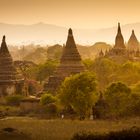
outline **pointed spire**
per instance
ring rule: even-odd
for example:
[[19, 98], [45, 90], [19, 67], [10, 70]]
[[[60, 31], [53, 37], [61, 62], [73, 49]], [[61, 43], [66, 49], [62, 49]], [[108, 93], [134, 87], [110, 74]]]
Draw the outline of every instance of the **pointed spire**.
[[121, 33], [121, 30], [120, 23], [118, 23], [118, 33]]
[[124, 49], [125, 48], [124, 39], [122, 35], [121, 30], [120, 23], [118, 23], [118, 30], [115, 41], [115, 47], [114, 45], [115, 48]]
[[75, 39], [74, 41], [73, 33], [71, 28], [69, 28], [68, 33], [66, 44], [64, 48], [63, 53], [61, 59], [62, 62], [64, 62], [64, 60], [71, 61], [76, 60], [77, 61], [81, 61], [81, 58], [76, 46]]
[[2, 41], [0, 51], [1, 54], [6, 53], [8, 53], [9, 55], [9, 53], [6, 42], [6, 36], [4, 35], [2, 39]]
[[73, 33], [71, 28], [69, 28], [68, 35], [73, 35]]
[[103, 50], [102, 52], [102, 48], [99, 54], [100, 57], [103, 57], [104, 55]]
[[2, 41], [3, 42], [5, 42], [6, 38], [4, 34]]
[[68, 31], [68, 35], [66, 45], [66, 47], [75, 47], [76, 48], [75, 40], [74, 39], [72, 30], [71, 27]]
[[135, 35], [134, 28], [132, 31], [132, 35]]

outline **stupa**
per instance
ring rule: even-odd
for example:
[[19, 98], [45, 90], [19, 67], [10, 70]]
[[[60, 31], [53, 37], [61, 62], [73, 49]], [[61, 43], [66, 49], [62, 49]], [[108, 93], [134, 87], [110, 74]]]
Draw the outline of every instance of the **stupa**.
[[134, 30], [132, 30], [132, 33], [128, 42], [127, 46], [129, 51], [138, 51], [140, 46], [139, 47], [139, 42], [135, 34]]
[[68, 32], [68, 38], [67, 36], [66, 46], [63, 46], [63, 51], [62, 56], [60, 60], [60, 64], [57, 69], [54, 75], [50, 77], [49, 78], [48, 82], [45, 84], [44, 89], [45, 91], [49, 91], [53, 92], [56, 91], [61, 84], [61, 83], [65, 78], [70, 76], [71, 75], [79, 73], [84, 71], [84, 67], [82, 63], [81, 62], [81, 57], [77, 49], [75, 41], [73, 35], [72, 29], [70, 28]]
[[14, 93], [19, 92], [21, 93], [23, 82], [22, 78], [18, 75], [14, 66], [12, 57], [7, 47], [6, 40], [5, 42], [6, 37], [4, 35], [3, 37], [0, 49], [0, 97], [2, 96], [14, 94]]

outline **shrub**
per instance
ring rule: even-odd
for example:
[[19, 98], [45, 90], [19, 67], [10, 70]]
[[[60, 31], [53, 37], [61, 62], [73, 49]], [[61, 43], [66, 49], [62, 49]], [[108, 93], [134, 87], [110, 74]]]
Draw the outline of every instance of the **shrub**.
[[85, 133], [79, 133], [75, 134], [71, 140], [139, 140], [140, 138], [140, 128], [132, 127], [131, 129], [123, 130], [115, 132], [111, 132], [106, 134], [101, 134]]
[[42, 95], [42, 96], [40, 101], [42, 105], [47, 105], [51, 103], [53, 103], [57, 101], [56, 97], [52, 96], [54, 95], [49, 94], [46, 94]]
[[23, 98], [23, 96], [19, 95], [10, 95], [6, 97], [6, 102], [8, 105], [12, 105], [16, 106], [20, 104], [20, 102]]

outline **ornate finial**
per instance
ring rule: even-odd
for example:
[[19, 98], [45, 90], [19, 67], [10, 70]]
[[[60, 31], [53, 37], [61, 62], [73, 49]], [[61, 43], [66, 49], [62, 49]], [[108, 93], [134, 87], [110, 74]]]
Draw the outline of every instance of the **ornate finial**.
[[118, 33], [121, 32], [120, 22], [119, 24], [118, 22]]
[[70, 35], [74, 34], [72, 33], [72, 29], [70, 28], [68, 32], [69, 36]]
[[118, 27], [120, 27], [120, 22], [118, 22]]
[[132, 34], [134, 34], [134, 30], [132, 30]]
[[2, 41], [3, 42], [5, 42], [5, 38], [6, 38], [4, 34]]

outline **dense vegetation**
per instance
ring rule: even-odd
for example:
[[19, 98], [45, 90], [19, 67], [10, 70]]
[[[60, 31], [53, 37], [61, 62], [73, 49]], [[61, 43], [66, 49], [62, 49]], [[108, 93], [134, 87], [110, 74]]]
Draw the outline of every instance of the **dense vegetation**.
[[75, 134], [71, 140], [129, 140], [127, 139], [132, 140], [139, 140], [140, 136], [140, 128], [133, 127], [133, 128], [127, 130], [123, 130], [115, 132], [110, 132], [106, 134], [97, 134], [87, 133], [83, 133]]
[[[97, 57], [101, 49], [105, 52], [111, 46], [103, 42], [99, 42], [91, 46], [86, 47], [84, 46], [78, 45], [78, 49], [83, 59], [82, 63], [83, 63], [86, 69], [86, 72], [71, 76], [65, 79], [60, 88], [56, 97], [47, 93], [43, 93], [40, 104], [51, 110], [56, 110], [57, 115], [64, 114], [72, 115], [76, 116], [81, 119], [89, 118], [91, 114], [96, 118], [114, 118], [130, 116], [139, 116], [140, 114], [139, 108], [140, 104], [140, 62], [136, 61], [134, 62], [130, 61], [126, 61], [122, 63], [115, 61], [106, 57]], [[25, 46], [18, 50], [13, 51], [21, 54], [22, 60], [15, 63], [19, 73], [23, 73], [26, 83], [28, 86], [27, 90], [29, 95], [37, 95], [43, 88], [44, 83], [50, 76], [54, 74], [59, 62], [62, 52], [63, 47], [57, 44], [53, 46], [43, 46], [45, 47], [37, 46]], [[14, 104], [13, 101], [17, 104], [19, 104], [19, 100], [16, 96], [7, 98], [7, 104]]]

